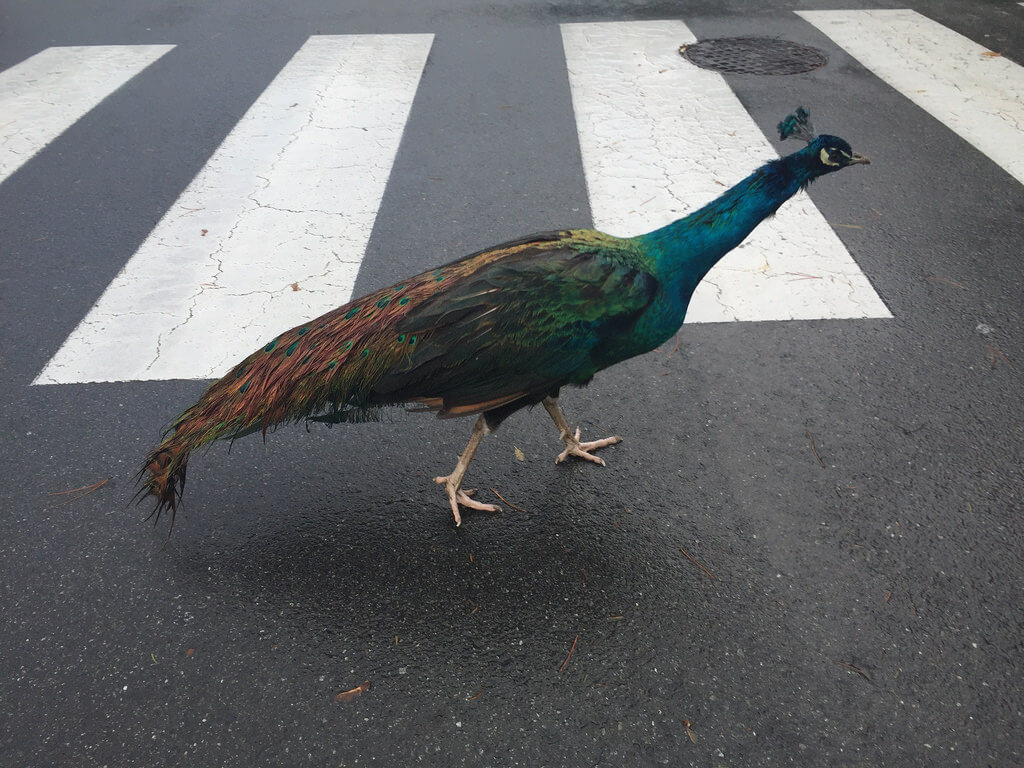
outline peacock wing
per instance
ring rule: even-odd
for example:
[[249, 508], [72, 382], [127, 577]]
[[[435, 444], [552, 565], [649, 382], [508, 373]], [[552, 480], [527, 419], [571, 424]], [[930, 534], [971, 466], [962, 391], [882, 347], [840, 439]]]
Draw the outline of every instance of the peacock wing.
[[571, 241], [565, 244], [537, 243], [537, 247], [520, 250], [514, 256], [485, 264], [433, 296], [414, 305], [398, 323], [395, 330], [420, 340], [403, 359], [393, 364], [374, 386], [373, 399], [383, 403], [419, 401], [447, 416], [478, 412], [567, 384], [587, 382], [605, 364], [607, 345], [623, 344], [635, 319], [654, 299], [658, 284], [631, 253], [619, 253], [607, 247], [585, 249]]

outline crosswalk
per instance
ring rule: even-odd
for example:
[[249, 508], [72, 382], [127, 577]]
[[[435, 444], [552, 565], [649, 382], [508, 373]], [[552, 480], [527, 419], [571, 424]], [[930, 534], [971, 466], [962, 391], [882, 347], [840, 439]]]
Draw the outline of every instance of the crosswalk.
[[[283, 329], [335, 307], [350, 296], [434, 39], [430, 34], [318, 35], [309, 38], [248, 110], [37, 377], [34, 384], [208, 378], [219, 376], [238, 356]], [[674, 20], [563, 24], [561, 32], [585, 180], [595, 227], [623, 236], [650, 230], [701, 206], [777, 153], [720, 74], [698, 69], [677, 54], [679, 45], [696, 40], [683, 21]], [[1024, 145], [1024, 92], [1021, 68], [913, 11], [798, 12], [878, 76], [1024, 182], [1019, 147]], [[803, 193], [712, 271], [693, 299], [687, 322], [713, 322], [890, 317], [888, 309], [813, 201]], [[90, 109], [174, 46], [53, 47], [0, 74], [0, 183]], [[894, 73], [890, 62], [899, 55], [914, 63], [915, 78]]]
[[431, 42], [431, 35], [312, 36], [257, 99], [40, 375], [39, 382], [95, 381], [216, 377], [245, 348], [349, 300]]
[[88, 46], [50, 47], [0, 74], [0, 184], [64, 131], [122, 85], [172, 49], [172, 45]]
[[1019, 181], [1024, 183], [1024, 68], [949, 29], [910, 10], [837, 11], [797, 11], [799, 15], [820, 29], [875, 74], [991, 158]]
[[[586, 178], [596, 228], [630, 236], [658, 228], [700, 207], [746, 176], [754, 167], [778, 156], [720, 74], [691, 65], [677, 53], [678, 47], [698, 40], [680, 20], [563, 25], [562, 30]], [[889, 312], [847, 250], [808, 196], [802, 194], [794, 204], [784, 206], [711, 271], [695, 292], [687, 314], [687, 322], [713, 322], [875, 317], [889, 317]], [[708, 167], [707, 158], [714, 158], [714, 167]]]

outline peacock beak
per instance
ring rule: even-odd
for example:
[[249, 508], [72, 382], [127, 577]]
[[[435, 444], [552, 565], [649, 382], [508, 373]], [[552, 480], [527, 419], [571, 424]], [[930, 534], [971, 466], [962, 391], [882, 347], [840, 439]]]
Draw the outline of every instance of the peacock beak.
[[852, 158], [848, 162], [848, 164], [870, 164], [870, 160], [868, 158], [857, 153], [853, 153]]

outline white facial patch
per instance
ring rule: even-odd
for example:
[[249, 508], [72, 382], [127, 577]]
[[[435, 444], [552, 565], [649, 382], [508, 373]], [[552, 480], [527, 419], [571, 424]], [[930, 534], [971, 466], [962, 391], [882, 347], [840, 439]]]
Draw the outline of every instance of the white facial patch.
[[820, 152], [820, 158], [822, 163], [828, 166], [838, 166], [839, 163], [831, 160], [829, 155], [828, 150], [823, 148]]

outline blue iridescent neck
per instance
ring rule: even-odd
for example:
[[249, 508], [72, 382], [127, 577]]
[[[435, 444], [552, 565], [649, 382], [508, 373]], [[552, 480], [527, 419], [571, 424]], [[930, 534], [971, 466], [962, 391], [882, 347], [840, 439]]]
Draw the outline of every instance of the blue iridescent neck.
[[741, 243], [762, 220], [775, 213], [780, 206], [814, 178], [808, 150], [804, 149], [783, 158], [771, 161], [758, 169], [703, 208], [688, 216], [637, 238], [644, 249], [654, 257], [656, 268], [667, 276], [675, 273], [694, 286], [728, 252]]

